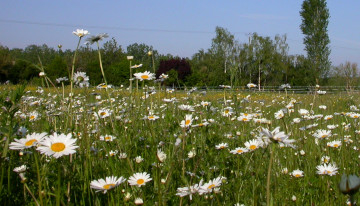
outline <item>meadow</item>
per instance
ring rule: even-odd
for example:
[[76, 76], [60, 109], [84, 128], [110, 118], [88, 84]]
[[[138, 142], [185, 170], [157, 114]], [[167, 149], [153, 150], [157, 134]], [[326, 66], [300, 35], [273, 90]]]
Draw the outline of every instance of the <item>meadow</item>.
[[359, 168], [359, 130], [360, 105], [358, 94], [337, 93], [333, 94], [321, 92], [321, 87], [309, 94], [296, 94], [281, 92], [258, 92], [254, 90], [242, 90], [230, 89], [226, 86], [217, 91], [196, 90], [178, 91], [145, 80], [139, 82], [138, 89], [113, 88], [103, 85], [97, 87], [71, 88], [57, 85], [57, 89], [2, 85], [0, 95], [1, 107], [1, 162], [0, 205], [196, 205], [348, 205], [358, 199], [357, 191], [360, 185], [360, 180], [357, 176]]

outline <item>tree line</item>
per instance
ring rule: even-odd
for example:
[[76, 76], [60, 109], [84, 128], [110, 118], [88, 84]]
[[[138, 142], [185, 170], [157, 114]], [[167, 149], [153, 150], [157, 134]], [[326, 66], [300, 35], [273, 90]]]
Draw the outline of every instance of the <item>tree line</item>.
[[[133, 72], [149, 71], [155, 73], [157, 77], [164, 73], [170, 77], [162, 83], [168, 86], [216, 86], [220, 85], [243, 86], [250, 82], [260, 86], [277, 86], [283, 84], [302, 86], [307, 86], [316, 84], [345, 86], [349, 88], [356, 86], [359, 80], [358, 66], [354, 63], [346, 62], [336, 67], [332, 66], [329, 57], [331, 51], [329, 47], [330, 41], [327, 32], [330, 14], [328, 9], [326, 0], [304, 0], [300, 13], [302, 20], [300, 28], [304, 36], [304, 43], [307, 56], [301, 55], [290, 55], [286, 35], [277, 35], [273, 37], [259, 35], [255, 33], [249, 34], [248, 42], [240, 42], [236, 40], [234, 35], [226, 29], [221, 27], [216, 27], [215, 36], [212, 40], [211, 46], [208, 50], [201, 49], [190, 58], [182, 58], [168, 54], [161, 54], [151, 46], [141, 43], [130, 44], [125, 51], [114, 38], [105, 42], [101, 48], [102, 64], [107, 77], [107, 83], [115, 85], [128, 85], [130, 77], [130, 64], [143, 64]], [[70, 77], [70, 72], [75, 51], [67, 49], [63, 51], [60, 44], [57, 49], [51, 48], [45, 45], [31, 45], [23, 49], [10, 49], [0, 45], [0, 82], [10, 81], [15, 84], [26, 81], [36, 84], [40, 83], [38, 73], [43, 70], [52, 81], [60, 77]], [[93, 86], [104, 82], [99, 67], [99, 61], [97, 52], [89, 44], [79, 48], [75, 67], [77, 71], [86, 72]], [[133, 56], [133, 61], [129, 62], [127, 56]]]
[[[318, 84], [327, 85], [342, 85], [350, 87], [358, 85], [358, 69], [356, 64], [347, 62], [331, 69], [326, 75], [320, 75], [318, 71], [313, 68], [313, 61], [303, 55], [288, 55], [289, 48], [286, 35], [277, 35], [273, 38], [265, 36], [261, 36], [256, 33], [250, 34], [247, 42], [239, 42], [226, 28], [216, 27], [215, 34], [210, 48], [206, 50], [201, 49], [190, 58], [183, 58], [169, 54], [161, 54], [151, 46], [141, 43], [135, 43], [128, 46], [125, 51], [113, 37], [104, 43], [101, 48], [102, 60], [108, 83], [116, 86], [129, 84], [130, 63], [126, 56], [133, 56], [132, 65], [139, 64], [144, 65], [132, 72], [148, 71], [156, 73], [157, 77], [163, 73], [170, 76], [163, 84], [170, 86], [216, 86], [220, 85], [243, 86], [250, 82], [263, 86], [278, 86], [286, 83], [296, 86], [305, 86]], [[23, 49], [16, 48], [10, 49], [0, 45], [0, 79], [2, 83], [9, 81], [14, 84], [26, 81], [36, 85], [40, 83], [39, 72], [42, 67], [46, 74], [53, 82], [60, 77], [69, 77], [73, 58], [75, 52], [68, 49], [64, 51], [60, 48], [51, 48], [45, 45], [31, 45]], [[99, 66], [97, 50], [88, 45], [80, 47], [77, 55], [75, 67], [77, 71], [85, 71], [90, 78], [90, 84], [95, 86], [103, 82]]]

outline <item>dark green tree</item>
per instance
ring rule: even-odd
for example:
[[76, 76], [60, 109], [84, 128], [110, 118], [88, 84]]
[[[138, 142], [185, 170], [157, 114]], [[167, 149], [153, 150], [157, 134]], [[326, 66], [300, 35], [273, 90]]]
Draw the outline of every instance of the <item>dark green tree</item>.
[[302, 6], [300, 13], [302, 19], [302, 23], [300, 26], [302, 32], [305, 36], [304, 39], [305, 49], [307, 52], [307, 57], [312, 64], [312, 69], [316, 71], [316, 75], [315, 78], [320, 79], [320, 78], [325, 79], [330, 69], [331, 63], [329, 59], [330, 52], [331, 52], [329, 47], [330, 41], [327, 28], [328, 27], [330, 15], [326, 0], [304, 0]]
[[56, 56], [47, 67], [45, 70], [45, 72], [50, 79], [51, 79], [54, 83], [56, 79], [62, 77], [68, 77], [69, 75], [68, 70], [69, 72], [68, 67], [66, 61], [59, 56]]

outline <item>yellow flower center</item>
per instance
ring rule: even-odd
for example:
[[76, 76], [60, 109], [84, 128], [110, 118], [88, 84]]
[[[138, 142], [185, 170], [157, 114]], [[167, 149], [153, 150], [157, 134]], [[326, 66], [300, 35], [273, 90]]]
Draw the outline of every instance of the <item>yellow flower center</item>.
[[301, 174], [295, 174], [295, 177], [301, 177]]
[[105, 112], [102, 112], [101, 111], [100, 116], [104, 116], [108, 113]]
[[205, 126], [203, 125], [205, 124], [202, 123], [198, 124], [198, 126]]
[[336, 148], [340, 146], [338, 144], [334, 144], [335, 149]]
[[142, 75], [141, 78], [144, 79], [148, 79], [150, 77], [147, 75]]
[[229, 110], [225, 110], [225, 114], [228, 114], [229, 112]]
[[28, 141], [25, 143], [25, 147], [26, 145], [28, 147], [33, 145], [35, 141], [36, 142], [38, 141], [36, 139], [32, 139]]
[[111, 138], [110, 136], [106, 136], [104, 139], [108, 141], [112, 139]]
[[320, 137], [322, 138], [326, 138], [327, 136], [328, 135], [324, 134]]
[[102, 187], [107, 190], [108, 190], [114, 187], [116, 185], [114, 184], [107, 184]]
[[244, 151], [240, 149], [236, 151], [238, 152], [236, 153], [242, 153]]
[[215, 186], [216, 185], [212, 184], [208, 186], [208, 189], [211, 189], [215, 187]]
[[149, 116], [148, 119], [154, 119], [154, 116]]
[[29, 120], [30, 119], [31, 120], [35, 119], [35, 116], [34, 115], [30, 116]]
[[64, 150], [65, 148], [65, 144], [58, 142], [60, 143], [53, 143], [51, 146], [51, 150], [55, 152], [60, 152]]
[[138, 179], [137, 182], [138, 185], [140, 185], [144, 184], [145, 181], [142, 179]]
[[185, 123], [185, 125], [189, 125], [191, 121], [190, 120], [186, 120]]
[[258, 147], [256, 145], [250, 145], [250, 150], [254, 150]]
[[103, 85], [100, 87], [105, 88], [107, 87], [107, 85]]
[[243, 121], [247, 121], [248, 119], [247, 118], [243, 118]]

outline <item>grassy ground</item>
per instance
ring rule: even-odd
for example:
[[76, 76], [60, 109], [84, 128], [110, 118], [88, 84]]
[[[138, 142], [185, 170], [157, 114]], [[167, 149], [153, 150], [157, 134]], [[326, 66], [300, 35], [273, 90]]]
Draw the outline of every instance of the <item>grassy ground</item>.
[[[151, 93], [150, 88], [131, 93], [125, 89], [76, 89], [73, 96], [69, 96], [69, 90], [65, 89], [64, 94], [61, 88], [40, 90], [36, 88], [26, 88], [24, 94], [15, 87], [2, 86], [1, 91], [1, 145], [3, 149], [1, 163], [0, 202], [4, 205], [14, 204], [19, 205], [134, 205], [136, 198], [141, 198], [144, 205], [264, 205], [268, 204], [279, 205], [345, 205], [348, 197], [340, 192], [338, 185], [342, 174], [358, 174], [359, 162], [359, 126], [356, 108], [359, 108], [359, 95], [350, 95], [343, 93], [318, 95], [306, 94], [264, 93], [225, 90], [205, 93], [200, 91], [189, 93], [176, 91], [171, 93], [159, 91], [144, 98], [144, 91]], [[72, 138], [76, 139], [74, 153], [65, 155], [58, 158], [41, 153], [38, 148], [44, 144], [40, 142], [22, 150], [7, 149], [15, 139], [27, 138], [18, 133], [19, 128], [27, 128], [26, 135], [45, 132], [49, 135], [58, 134], [72, 134]], [[280, 142], [273, 141], [267, 145], [262, 145], [263, 136], [261, 132], [263, 128], [271, 131], [277, 127], [295, 141], [295, 148], [281, 146]], [[110, 176], [125, 177], [126, 181], [118, 185], [99, 192], [90, 186], [92, 181]], [[141, 187], [130, 185], [128, 181], [130, 177], [139, 172], [145, 172], [150, 175], [151, 180]], [[337, 170], [325, 175], [317, 174], [317, 166], [324, 165], [325, 155], [330, 159], [326, 162], [336, 165]], [[24, 174], [27, 180], [21, 181], [20, 175], [12, 170], [22, 165], [29, 167]], [[322, 128], [332, 134], [322, 138], [314, 137]], [[232, 154], [230, 151], [240, 147], [250, 150], [241, 154]], [[328, 143], [335, 140], [340, 141], [341, 146], [329, 147]], [[295, 177], [292, 172], [298, 169], [303, 172], [303, 177]], [[101, 136], [114, 136], [113, 142], [101, 140]], [[282, 118], [274, 117], [282, 108], [285, 112]], [[300, 115], [299, 109], [306, 109], [310, 113], [305, 116]], [[244, 144], [256, 139], [256, 148]], [[181, 127], [181, 121], [191, 120], [187, 127]], [[166, 159], [161, 161], [159, 150], [166, 154]], [[328, 129], [328, 125], [334, 125], [335, 129]], [[293, 123], [296, 118], [300, 119], [300, 123]], [[205, 100], [209, 104], [203, 107]], [[185, 116], [192, 114], [191, 119]]]

